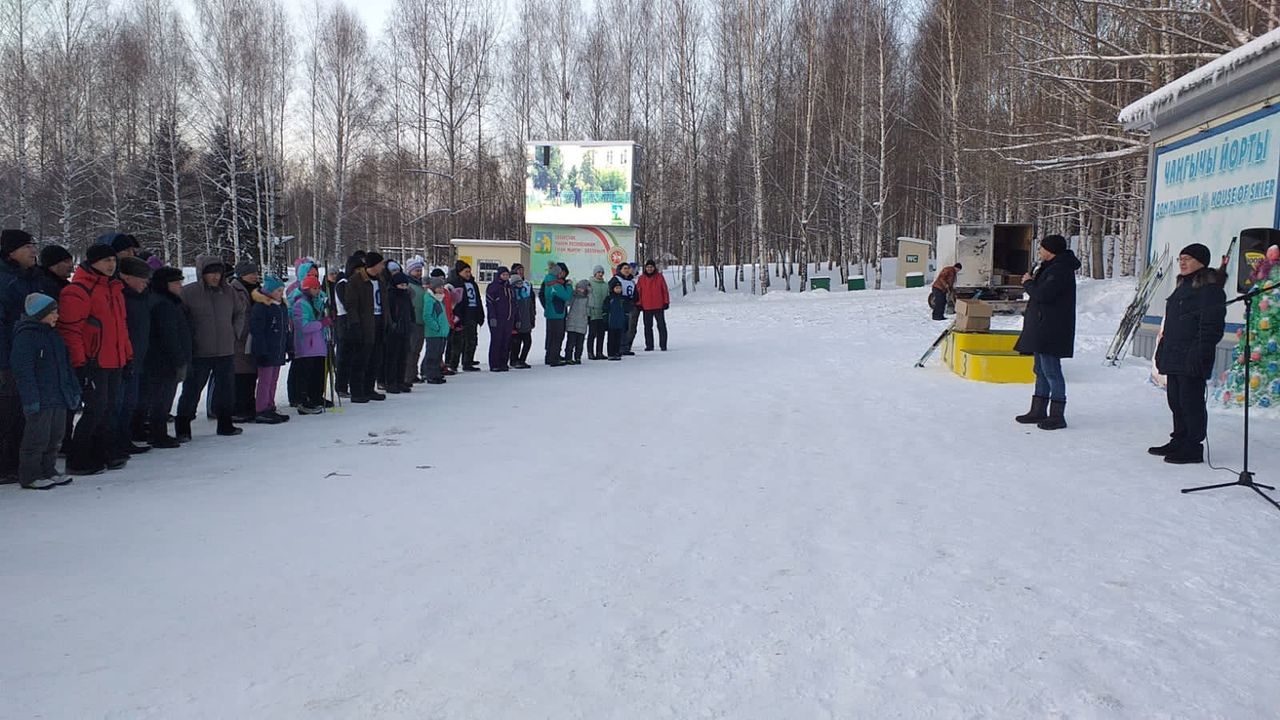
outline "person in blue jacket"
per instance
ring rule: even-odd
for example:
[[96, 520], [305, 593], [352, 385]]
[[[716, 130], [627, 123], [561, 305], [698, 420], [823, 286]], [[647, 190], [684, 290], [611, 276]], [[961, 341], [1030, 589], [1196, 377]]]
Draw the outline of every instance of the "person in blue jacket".
[[264, 280], [261, 289], [253, 291], [253, 306], [250, 316], [249, 344], [250, 352], [258, 369], [255, 404], [256, 416], [254, 422], [262, 424], [277, 424], [288, 421], [288, 417], [277, 412], [275, 398], [280, 370], [285, 363], [290, 331], [290, 318], [288, 309], [284, 302], [285, 284], [278, 278], [269, 276]]
[[71, 482], [71, 477], [57, 473], [56, 458], [64, 435], [67, 414], [80, 405], [79, 382], [72, 368], [65, 344], [55, 328], [58, 320], [57, 301], [45, 295], [33, 293], [26, 296], [24, 304], [25, 313], [13, 330], [10, 363], [20, 397], [25, 421], [19, 453], [19, 483], [27, 489], [46, 489]]
[[610, 293], [606, 299], [604, 305], [607, 327], [607, 346], [608, 360], [617, 361], [622, 360], [624, 336], [627, 330], [630, 304], [624, 294], [625, 290], [624, 285], [616, 276], [609, 282], [609, 289]]

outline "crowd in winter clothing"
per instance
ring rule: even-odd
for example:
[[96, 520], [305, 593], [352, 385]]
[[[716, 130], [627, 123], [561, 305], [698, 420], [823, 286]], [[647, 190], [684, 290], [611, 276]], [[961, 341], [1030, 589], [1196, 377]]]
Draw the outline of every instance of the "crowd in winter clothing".
[[[131, 234], [111, 233], [96, 239], [78, 265], [69, 250], [55, 245], [39, 250], [27, 232], [6, 229], [0, 235], [0, 483], [17, 481], [25, 488], [46, 489], [69, 483], [75, 477], [122, 469], [132, 456], [190, 442], [201, 396], [220, 436], [239, 436], [245, 423], [275, 425], [291, 419], [275, 404], [280, 381], [285, 381], [289, 403], [301, 415], [317, 415], [343, 402], [362, 404], [413, 391], [414, 384], [444, 385], [448, 376], [481, 370], [476, 356], [480, 326], [488, 326], [490, 371], [526, 370], [540, 304], [548, 330], [544, 362], [553, 367], [582, 364], [582, 359], [617, 361], [630, 354], [640, 317], [645, 317], [645, 350], [655, 350], [652, 324], [658, 325], [660, 350], [668, 349], [665, 313], [670, 301], [666, 282], [651, 260], [637, 281], [632, 265], [622, 263], [607, 281], [603, 267], [595, 267], [592, 278], [573, 282], [564, 263], [550, 263], [541, 287], [536, 290], [520, 265], [499, 269], [483, 294], [467, 263], [459, 261], [448, 276], [416, 256], [401, 265], [375, 252], [355, 252], [340, 272], [336, 267], [322, 277], [319, 265], [309, 257], [297, 261], [293, 283], [267, 274], [253, 261], [230, 263], [213, 254], [197, 257], [194, 282], [184, 282], [184, 272], [145, 252]], [[65, 470], [57, 469], [58, 455], [66, 456]]]

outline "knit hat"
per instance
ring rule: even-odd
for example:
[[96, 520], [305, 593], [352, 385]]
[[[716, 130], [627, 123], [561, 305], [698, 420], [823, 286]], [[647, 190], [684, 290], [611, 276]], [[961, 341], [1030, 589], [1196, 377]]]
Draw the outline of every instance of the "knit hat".
[[404, 272], [395, 272], [391, 277], [391, 284], [393, 288], [403, 284], [407, 285], [411, 283], [410, 279]]
[[267, 276], [263, 281], [262, 286], [262, 290], [265, 294], [270, 295], [274, 294], [276, 291], [284, 288], [285, 284], [282, 280], [274, 276]]
[[495, 274], [495, 277], [499, 277], [504, 274], [510, 275], [510, 269], [504, 266], [500, 266]]
[[125, 257], [120, 259], [118, 267], [118, 272], [122, 275], [126, 275], [145, 280], [149, 280], [153, 272], [151, 268], [145, 261], [135, 257]]
[[372, 268], [383, 262], [384, 258], [381, 254], [375, 251], [369, 251], [364, 256], [363, 260], [365, 268]]
[[302, 290], [307, 291], [314, 289], [321, 289], [321, 283], [317, 277], [307, 276], [302, 281], [301, 286]]
[[430, 277], [435, 278], [445, 278], [447, 273], [441, 268], [433, 268], [430, 272]]
[[164, 265], [164, 262], [158, 255], [152, 254], [145, 259], [148, 265], [153, 271], [161, 269]]
[[1068, 246], [1065, 238], [1061, 235], [1054, 234], [1044, 237], [1041, 241], [1040, 245], [1053, 254], [1056, 255], [1066, 251]]
[[586, 280], [581, 280], [577, 282], [575, 287], [577, 290], [584, 291], [590, 291], [591, 285], [590, 281]]
[[387, 262], [387, 268], [388, 272], [394, 275], [396, 272], [401, 272], [402, 268], [400, 264], [393, 260]]
[[16, 229], [6, 229], [0, 232], [0, 259], [7, 259], [11, 253], [29, 244], [34, 244], [34, 239], [30, 234], [22, 230]]
[[118, 253], [131, 248], [140, 248], [141, 246], [138, 240], [133, 235], [124, 233], [118, 233], [111, 239], [111, 246], [114, 251]]
[[39, 293], [31, 293], [25, 297], [24, 306], [25, 314], [30, 318], [38, 321], [45, 317], [50, 313], [57, 309], [57, 303], [52, 297]]
[[258, 274], [262, 272], [259, 264], [249, 260], [245, 260], [235, 265], [234, 270], [236, 276], [242, 278], [247, 275]]
[[1199, 243], [1193, 243], [1182, 249], [1179, 254], [1191, 257], [1198, 261], [1203, 265], [1208, 266], [1211, 261], [1211, 254], [1208, 247]]
[[432, 275], [429, 280], [429, 285], [431, 290], [441, 289], [445, 287], [445, 279], [441, 276]]
[[406, 272], [411, 273], [417, 269], [425, 269], [426, 262], [425, 259], [420, 256], [415, 256], [407, 261], [405, 266]]
[[86, 253], [87, 262], [91, 265], [103, 260], [116, 257], [116, 252], [110, 245], [94, 244], [89, 247]]
[[64, 247], [57, 245], [51, 245], [41, 249], [39, 257], [39, 266], [46, 268], [50, 268], [62, 262], [73, 259], [71, 253]]
[[656, 268], [656, 264], [655, 260], [651, 259], [649, 259], [645, 262], [644, 267], [647, 267], [652, 266]]
[[593, 275], [596, 274], [602, 274], [605, 272], [605, 268], [601, 265], [596, 264], [593, 268], [593, 272], [592, 270]]

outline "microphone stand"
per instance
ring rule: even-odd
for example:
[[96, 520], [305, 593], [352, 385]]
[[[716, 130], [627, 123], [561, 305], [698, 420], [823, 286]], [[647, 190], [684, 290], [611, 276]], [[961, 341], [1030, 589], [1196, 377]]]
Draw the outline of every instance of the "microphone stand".
[[1256, 287], [1225, 303], [1226, 306], [1239, 302], [1244, 302], [1245, 312], [1245, 320], [1244, 337], [1245, 341], [1244, 356], [1245, 360], [1244, 399], [1243, 468], [1235, 482], [1218, 484], [1182, 489], [1183, 494], [1228, 487], [1241, 486], [1252, 490], [1276, 508], [1280, 510], [1280, 503], [1261, 490], [1276, 490], [1273, 486], [1261, 484], [1254, 481], [1254, 473], [1249, 470], [1249, 425], [1251, 370], [1251, 323], [1253, 299], [1257, 296], [1280, 286], [1280, 282], [1264, 287]]

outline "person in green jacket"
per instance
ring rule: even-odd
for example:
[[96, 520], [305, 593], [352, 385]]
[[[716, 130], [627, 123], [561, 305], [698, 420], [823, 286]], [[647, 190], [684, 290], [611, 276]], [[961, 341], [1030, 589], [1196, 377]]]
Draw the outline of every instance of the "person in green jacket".
[[568, 280], [569, 268], [563, 263], [558, 263], [555, 280], [545, 280], [542, 289], [545, 316], [547, 321], [547, 332], [545, 352], [545, 364], [552, 367], [558, 367], [566, 364], [561, 356], [561, 348], [564, 343], [566, 328], [566, 317], [569, 303], [573, 292]]
[[423, 365], [426, 371], [426, 383], [434, 385], [445, 384], [447, 380], [443, 377], [442, 360], [446, 344], [450, 334], [450, 322], [444, 306], [445, 278], [432, 276], [429, 281], [430, 291], [423, 294], [422, 317], [426, 349]]
[[607, 329], [606, 313], [604, 308], [605, 302], [609, 294], [608, 283], [604, 278], [605, 271], [603, 266], [597, 265], [593, 268], [587, 307], [588, 311], [588, 358], [592, 360], [603, 360], [607, 359], [605, 352], [605, 341]]

